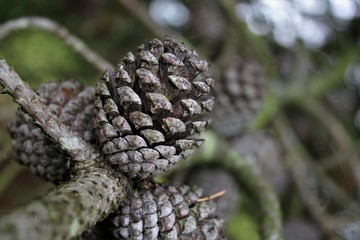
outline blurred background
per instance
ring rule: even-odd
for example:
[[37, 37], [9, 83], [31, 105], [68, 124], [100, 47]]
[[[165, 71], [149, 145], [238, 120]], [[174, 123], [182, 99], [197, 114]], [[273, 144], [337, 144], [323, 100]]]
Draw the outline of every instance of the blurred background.
[[[167, 34], [187, 44], [212, 65], [210, 73], [216, 81], [215, 93], [217, 102], [214, 110], [211, 131], [203, 137], [208, 140], [202, 150], [193, 158], [196, 163], [181, 166], [172, 173], [161, 178], [170, 180], [176, 183], [186, 182], [201, 185], [210, 194], [227, 187], [227, 194], [217, 200], [228, 206], [221, 210], [227, 220], [226, 230], [230, 239], [263, 239], [261, 221], [263, 214], [259, 210], [253, 193], [262, 189], [249, 189], [246, 177], [240, 179], [223, 164], [222, 153], [226, 148], [219, 148], [224, 144], [237, 152], [240, 158], [269, 183], [279, 199], [284, 237], [289, 240], [360, 239], [360, 137], [359, 133], [360, 123], [359, 99], [360, 87], [360, 0], [255, 0], [251, 1], [221, 0], [152, 0], [136, 1], [128, 0], [108, 1], [104, 0], [52, 1], [36, 0], [20, 1], [0, 0], [0, 55], [34, 88], [45, 82], [75, 78], [88, 85], [95, 85], [104, 70], [73, 48], [85, 45], [99, 56], [94, 62], [104, 60], [114, 65], [129, 51], [136, 51], [137, 47], [156, 37], [161, 39]], [[16, 155], [11, 150], [11, 140], [7, 132], [7, 126], [14, 117], [17, 107], [8, 95], [0, 95], [0, 213], [5, 213], [17, 206], [45, 193], [52, 185], [33, 176], [29, 170], [15, 163]], [[29, 16], [41, 16], [57, 23], [58, 31], [46, 31], [44, 26], [22, 27]], [[69, 35], [63, 34], [64, 28], [78, 38], [73, 45], [69, 42]], [[219, 182], [208, 184], [214, 174], [219, 174]], [[15, 20], [22, 17], [23, 22]]]

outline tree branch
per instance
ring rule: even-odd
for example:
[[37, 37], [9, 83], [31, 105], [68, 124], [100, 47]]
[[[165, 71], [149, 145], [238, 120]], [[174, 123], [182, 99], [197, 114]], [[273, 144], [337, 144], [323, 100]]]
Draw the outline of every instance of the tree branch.
[[71, 239], [80, 235], [85, 230], [94, 226], [99, 221], [115, 210], [127, 197], [130, 191], [130, 185], [127, 179], [123, 175], [115, 174], [109, 168], [96, 164], [85, 169], [80, 170], [73, 180], [54, 189], [45, 196], [39, 200], [35, 200], [26, 206], [18, 209], [0, 218], [0, 239], [34, 240], [49, 239]]
[[[327, 129], [335, 143], [337, 144], [339, 150], [347, 153], [347, 157], [343, 156], [343, 158], [338, 159], [339, 163], [341, 161], [348, 162], [358, 182], [360, 182], [360, 174], [359, 157], [357, 152], [356, 147], [343, 124], [336, 118], [336, 116], [329, 111], [320, 103], [310, 98], [300, 101], [293, 101], [292, 103], [300, 107], [309, 114], [313, 117], [322, 125]], [[359, 193], [356, 197], [360, 198]]]
[[11, 33], [18, 30], [30, 28], [36, 28], [47, 31], [53, 33], [62, 39], [69, 46], [76, 52], [82, 56], [87, 61], [94, 66], [100, 71], [103, 72], [107, 68], [113, 65], [93, 51], [81, 40], [77, 37], [73, 35], [64, 27], [49, 19], [42, 17], [24, 17], [13, 20], [11, 20], [0, 25], [0, 40], [4, 38]]
[[75, 161], [89, 164], [99, 157], [98, 151], [91, 145], [79, 137], [78, 137], [71, 131], [54, 115], [50, 111], [40, 100], [33, 90], [28, 86], [30, 85], [24, 83], [16, 72], [8, 65], [4, 59], [0, 59], [0, 85], [2, 85], [4, 89], [2, 91], [3, 93], [7, 93], [13, 97], [14, 101], [20, 105], [23, 109], [26, 112], [33, 118], [35, 123], [56, 142], [59, 143], [60, 148], [69, 154], [72, 158]]
[[318, 223], [325, 233], [329, 239], [334, 240], [339, 239], [336, 233], [336, 227], [339, 223], [339, 220], [334, 218], [324, 211], [318, 199], [313, 192], [306, 183], [307, 167], [305, 163], [302, 159], [302, 155], [300, 151], [300, 144], [297, 140], [295, 135], [287, 122], [284, 118], [279, 117], [274, 123], [277, 131], [281, 137], [282, 141], [284, 147], [287, 152], [289, 159], [291, 163], [289, 166], [296, 185], [304, 203], [313, 217]]
[[266, 180], [259, 174], [255, 172], [253, 168], [241, 158], [238, 153], [234, 150], [229, 150], [228, 156], [220, 161], [229, 171], [232, 171], [237, 179], [241, 184], [244, 187], [248, 190], [259, 206], [262, 214], [261, 223], [262, 236], [264, 240], [273, 240], [271, 239], [281, 240], [283, 239], [282, 232], [282, 220], [279, 200], [278, 199], [274, 191], [270, 186]]
[[238, 34], [234, 39], [241, 39], [242, 43], [247, 47], [241, 49], [242, 55], [243, 56], [251, 57], [257, 59], [261, 64], [265, 70], [267, 76], [269, 80], [276, 79], [278, 74], [274, 63], [275, 60], [269, 48], [268, 44], [261, 37], [257, 36], [249, 31], [245, 23], [240, 20], [236, 14], [236, 5], [239, 1], [231, 0], [220, 0], [216, 2], [218, 2], [219, 6], [224, 13], [223, 15], [225, 19], [227, 19], [230, 25], [236, 29], [236, 34]]
[[[237, 151], [233, 149], [217, 136], [213, 136], [208, 130], [205, 137], [207, 145], [205, 143], [201, 152], [203, 154], [200, 158], [206, 161], [207, 164], [210, 161], [214, 161], [221, 166], [225, 167], [228, 171], [233, 173], [233, 175], [242, 187], [246, 189], [258, 205], [262, 215], [261, 221], [262, 239], [267, 240], [283, 240], [282, 231], [282, 219], [279, 201], [275, 193], [266, 180], [251, 167], [242, 157]], [[220, 148], [223, 151], [219, 151]]]

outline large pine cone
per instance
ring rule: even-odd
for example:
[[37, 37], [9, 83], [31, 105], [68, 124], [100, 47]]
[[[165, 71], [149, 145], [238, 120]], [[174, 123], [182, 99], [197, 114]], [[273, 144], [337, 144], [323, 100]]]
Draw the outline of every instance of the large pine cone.
[[168, 170], [178, 161], [189, 157], [192, 153], [203, 141], [196, 139], [189, 139], [188, 136], [200, 132], [208, 125], [207, 121], [201, 119], [202, 115], [212, 109], [214, 103], [213, 98], [208, 95], [214, 83], [212, 78], [195, 79], [198, 75], [206, 71], [209, 64], [204, 60], [200, 60], [195, 51], [190, 51], [183, 45], [166, 36], [164, 43], [156, 38], [149, 42], [149, 50], [145, 50], [144, 46], [139, 47], [138, 51], [135, 55], [129, 52], [117, 66], [115, 70], [108, 69], [103, 76], [104, 83], [98, 84], [95, 103], [96, 115], [96, 129], [99, 140], [100, 150], [110, 164], [130, 177], [140, 179], [149, 178]]
[[253, 62], [247, 62], [239, 58], [233, 58], [230, 63], [226, 63], [222, 71], [221, 81], [218, 80], [215, 93], [217, 101], [216, 102], [213, 113], [211, 114], [212, 122], [211, 128], [224, 137], [230, 138], [240, 135], [247, 131], [250, 125], [261, 108], [262, 107], [265, 90], [265, 81], [260, 66]]
[[178, 188], [168, 185], [162, 185], [145, 182], [141, 188], [135, 191], [131, 197], [115, 212], [106, 219], [106, 223], [116, 240], [117, 239], [146, 239], [150, 240], [155, 239], [169, 239], [173, 240], [180, 239], [192, 240], [199, 239], [223, 239], [223, 221], [211, 215], [215, 212], [215, 205], [212, 201], [197, 202], [203, 191], [197, 188], [190, 188], [184, 185]]
[[[44, 179], [56, 183], [66, 181], [70, 178], [70, 156], [60, 150], [57, 144], [47, 137], [39, 127], [35, 125], [29, 115], [19, 110], [16, 119], [9, 125], [9, 131], [12, 138], [12, 147], [18, 156], [17, 161], [21, 164], [28, 166], [33, 174], [37, 175]], [[89, 142], [94, 141], [93, 127], [93, 98], [95, 94], [95, 89], [90, 87], [84, 88], [81, 83], [74, 80], [70, 80], [59, 83], [51, 83], [43, 84], [36, 90], [42, 102], [67, 126], [78, 136]]]

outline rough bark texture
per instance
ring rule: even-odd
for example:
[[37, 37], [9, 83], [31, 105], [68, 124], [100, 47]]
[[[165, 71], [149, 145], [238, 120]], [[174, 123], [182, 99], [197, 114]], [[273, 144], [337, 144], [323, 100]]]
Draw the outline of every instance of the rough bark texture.
[[4, 240], [11, 239], [25, 239], [29, 240], [54, 239], [70, 239], [80, 235], [85, 230], [95, 225], [97, 221], [101, 220], [116, 209], [126, 198], [130, 190], [130, 184], [124, 176], [117, 176], [109, 169], [105, 167], [91, 166], [86, 169], [79, 171], [73, 180], [54, 189], [41, 199], [35, 200], [29, 204], [10, 213], [0, 218], [0, 239]]
[[3, 93], [7, 93], [13, 97], [14, 101], [20, 105], [23, 109], [26, 112], [34, 119], [34, 123], [40, 126], [43, 131], [51, 137], [54, 141], [59, 143], [61, 149], [68, 153], [74, 161], [78, 161], [82, 162], [94, 160], [98, 158], [99, 154], [90, 144], [78, 137], [67, 127], [41, 102], [39, 97], [32, 91], [28, 85], [24, 83], [16, 72], [8, 65], [4, 59], [0, 59], [0, 83], [3, 87]]

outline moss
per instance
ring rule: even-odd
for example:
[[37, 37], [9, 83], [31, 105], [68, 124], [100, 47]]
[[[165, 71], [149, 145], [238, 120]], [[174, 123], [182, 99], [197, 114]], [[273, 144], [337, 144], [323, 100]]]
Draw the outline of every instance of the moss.
[[53, 224], [57, 224], [61, 222], [61, 217], [59, 216], [57, 211], [51, 211], [50, 209], [49, 214], [49, 218], [52, 222]]
[[78, 219], [73, 219], [73, 220], [70, 226], [70, 236], [73, 237], [77, 236], [80, 228], [80, 223]]
[[257, 222], [252, 216], [247, 213], [244, 212], [240, 212], [234, 216], [229, 222], [229, 223], [227, 227], [227, 232], [229, 239], [238, 240], [250, 239], [253, 240], [259, 240], [261, 239], [259, 233]]
[[87, 209], [88, 215], [93, 215], [94, 211], [94, 208], [92, 207], [90, 207]]
[[70, 138], [64, 137], [59, 139], [60, 145], [67, 149], [75, 150], [81, 148], [81, 146], [79, 146], [79, 139], [76, 137]]

